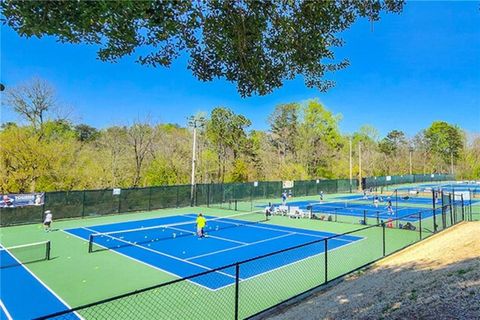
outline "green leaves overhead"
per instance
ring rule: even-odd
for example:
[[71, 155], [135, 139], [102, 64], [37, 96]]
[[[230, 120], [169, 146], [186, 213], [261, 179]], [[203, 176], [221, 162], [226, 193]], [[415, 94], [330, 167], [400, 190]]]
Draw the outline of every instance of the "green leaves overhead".
[[348, 28], [360, 17], [367, 18], [373, 21], [379, 20], [381, 11], [399, 13], [403, 8], [403, 0], [375, 1], [319, 1], [311, 0], [293, 1], [223, 0], [195, 1], [187, 0], [165, 1], [23, 1], [6, 0], [1, 2], [4, 22], [22, 36], [55, 36], [62, 42], [95, 44], [99, 46], [98, 56], [101, 60], [114, 62], [124, 56], [135, 55], [139, 63], [154, 67], [170, 65], [174, 59], [185, 53], [189, 57], [188, 68], [200, 81], [211, 81], [216, 78], [223, 78], [236, 84], [240, 96], [265, 95], [282, 86], [285, 81], [302, 75], [306, 86], [325, 91], [334, 85], [333, 81], [324, 78], [329, 73], [348, 67], [348, 60], [336, 61], [333, 49], [344, 44], [338, 34]]

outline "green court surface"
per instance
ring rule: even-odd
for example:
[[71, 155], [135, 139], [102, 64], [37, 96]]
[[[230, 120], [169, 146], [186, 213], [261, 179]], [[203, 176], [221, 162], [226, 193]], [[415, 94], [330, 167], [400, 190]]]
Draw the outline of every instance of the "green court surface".
[[[28, 268], [65, 301], [72, 307], [80, 306], [174, 280], [179, 278], [108, 250], [88, 254], [88, 242], [64, 232], [65, 229], [106, 224], [200, 212], [210, 216], [230, 216], [233, 211], [220, 208], [189, 207], [176, 209], [168, 209], [72, 220], [54, 221], [54, 231], [46, 233], [40, 224], [0, 228], [1, 244], [6, 247], [47, 240], [52, 242], [51, 260], [26, 264]], [[266, 224], [273, 226], [284, 226], [339, 234], [356, 230], [352, 235], [363, 239], [342, 247], [328, 251], [327, 264], [325, 254], [318, 254], [260, 275], [240, 282], [238, 290], [238, 318], [248, 317], [303, 292], [349, 272], [418, 241], [432, 234], [433, 224], [431, 217], [422, 221], [422, 235], [418, 229], [414, 231], [376, 226], [369, 227], [351, 223], [358, 220], [345, 218], [340, 222], [305, 219], [293, 219], [274, 215]], [[130, 318], [153, 319], [185, 319], [190, 318], [221, 319], [234, 318], [236, 293], [233, 285], [214, 291], [202, 287], [190, 281], [180, 281], [169, 285], [160, 287], [80, 310], [79, 314], [87, 319], [126, 319]], [[262, 258], [241, 264], [239, 269], [261, 267]], [[249, 211], [256, 205], [247, 201], [239, 204], [239, 210]], [[315, 251], [326, 242], [321, 241], [300, 249]], [[294, 249], [278, 254], [286, 257], [296, 253]], [[299, 197], [294, 200], [314, 200], [319, 197]], [[480, 207], [476, 205], [472, 213], [480, 215]], [[268, 203], [279, 199], [267, 199], [257, 203]], [[325, 199], [336, 199], [333, 195]], [[383, 231], [386, 236], [383, 243]]]

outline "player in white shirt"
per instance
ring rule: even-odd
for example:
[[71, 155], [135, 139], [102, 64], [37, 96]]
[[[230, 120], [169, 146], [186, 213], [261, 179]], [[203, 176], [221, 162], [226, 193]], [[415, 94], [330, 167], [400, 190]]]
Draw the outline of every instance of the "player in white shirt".
[[50, 210], [46, 210], [48, 211], [45, 211], [45, 219], [43, 223], [46, 232], [52, 231], [51, 230], [51, 224], [53, 220], [53, 216]]

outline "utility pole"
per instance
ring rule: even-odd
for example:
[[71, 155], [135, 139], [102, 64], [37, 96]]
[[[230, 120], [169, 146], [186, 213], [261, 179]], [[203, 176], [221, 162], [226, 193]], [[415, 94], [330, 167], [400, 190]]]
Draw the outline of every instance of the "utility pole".
[[412, 175], [412, 157], [413, 149], [411, 146], [409, 149], [409, 174]]
[[359, 182], [359, 190], [362, 191], [362, 170], [361, 147], [361, 143], [360, 141], [358, 146], [359, 158], [359, 178], [358, 176]]
[[199, 117], [195, 116], [192, 116], [188, 118], [188, 125], [193, 128], [193, 132], [192, 155], [192, 159], [191, 182], [191, 202], [193, 206], [193, 204], [195, 193], [195, 183], [196, 161], [196, 151], [197, 129], [203, 127], [205, 123], [205, 118], [200, 116]]

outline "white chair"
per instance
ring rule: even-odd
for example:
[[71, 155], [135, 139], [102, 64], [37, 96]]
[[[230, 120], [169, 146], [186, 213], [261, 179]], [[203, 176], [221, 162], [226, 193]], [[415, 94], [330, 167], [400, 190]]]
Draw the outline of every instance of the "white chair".
[[275, 208], [275, 212], [273, 213], [284, 216], [285, 215], [288, 213], [288, 206], [282, 205], [279, 206]]
[[290, 218], [303, 218], [307, 216], [303, 210], [298, 207], [294, 206], [296, 207], [290, 207], [290, 209], [287, 215]]

